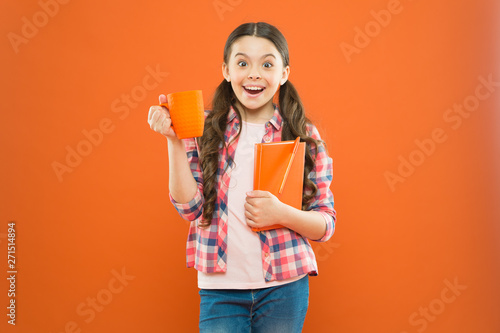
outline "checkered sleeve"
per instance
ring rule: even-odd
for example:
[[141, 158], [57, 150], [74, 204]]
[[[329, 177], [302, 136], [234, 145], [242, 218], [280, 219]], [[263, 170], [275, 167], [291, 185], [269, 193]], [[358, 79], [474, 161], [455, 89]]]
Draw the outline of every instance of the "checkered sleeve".
[[[319, 144], [318, 147], [312, 147], [313, 158], [317, 151], [315, 166], [308, 176], [316, 185], [318, 189], [314, 198], [307, 206], [306, 210], [311, 211], [316, 211], [322, 214], [326, 223], [326, 233], [322, 238], [315, 241], [324, 242], [330, 239], [334, 233], [336, 218], [336, 212], [334, 209], [334, 200], [333, 195], [330, 189], [330, 185], [332, 181], [332, 158], [329, 157], [323, 144]], [[317, 140], [321, 140], [320, 134], [314, 125], [308, 125], [308, 131], [311, 137]]]
[[202, 213], [203, 201], [202, 189], [203, 187], [203, 181], [201, 168], [199, 162], [198, 146], [197, 145], [196, 139], [184, 139], [184, 142], [190, 168], [198, 187], [198, 189], [193, 199], [186, 203], [177, 203], [169, 193], [170, 200], [182, 218], [189, 221], [193, 221], [200, 217]]

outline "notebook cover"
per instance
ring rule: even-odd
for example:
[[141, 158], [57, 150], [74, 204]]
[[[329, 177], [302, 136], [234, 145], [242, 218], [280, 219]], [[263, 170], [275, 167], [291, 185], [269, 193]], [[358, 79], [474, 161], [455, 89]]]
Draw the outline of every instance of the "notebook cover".
[[[294, 141], [287, 141], [255, 144], [254, 153], [255, 151], [254, 166], [254, 190], [259, 190], [268, 191], [277, 197], [280, 201], [298, 209], [302, 208], [303, 185], [305, 152], [305, 142], [300, 143], [295, 157], [292, 163], [286, 183], [281, 194], [278, 193], [292, 153], [294, 148]], [[281, 225], [275, 225], [263, 228], [252, 228], [253, 231], [257, 231], [281, 228]]]

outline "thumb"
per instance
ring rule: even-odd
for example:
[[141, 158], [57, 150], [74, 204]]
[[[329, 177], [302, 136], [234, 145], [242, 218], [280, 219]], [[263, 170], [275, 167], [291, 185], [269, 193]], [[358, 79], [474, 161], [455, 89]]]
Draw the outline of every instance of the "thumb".
[[247, 196], [250, 197], [269, 197], [271, 196], [270, 192], [266, 191], [257, 190], [253, 190], [246, 193]]
[[167, 103], [167, 98], [164, 94], [160, 94], [159, 97], [159, 102], [160, 104], [165, 103]]

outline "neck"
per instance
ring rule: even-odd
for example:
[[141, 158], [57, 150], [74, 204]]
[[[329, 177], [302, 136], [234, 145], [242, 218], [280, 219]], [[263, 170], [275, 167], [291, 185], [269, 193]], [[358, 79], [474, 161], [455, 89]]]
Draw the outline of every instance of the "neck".
[[270, 120], [274, 114], [274, 107], [271, 101], [268, 103], [257, 109], [249, 109], [244, 106], [238, 101], [236, 105], [241, 112], [241, 116], [243, 121], [250, 123], [263, 124]]

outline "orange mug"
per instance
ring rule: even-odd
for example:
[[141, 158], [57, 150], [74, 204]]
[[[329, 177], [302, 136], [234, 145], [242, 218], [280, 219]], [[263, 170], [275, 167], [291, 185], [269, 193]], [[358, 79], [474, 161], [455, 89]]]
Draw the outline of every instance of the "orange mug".
[[199, 137], [203, 135], [205, 117], [204, 116], [204, 106], [202, 92], [201, 90], [193, 90], [182, 92], [172, 93], [167, 95], [167, 103], [162, 103], [161, 106], [165, 106], [169, 111], [174, 131], [179, 139]]

